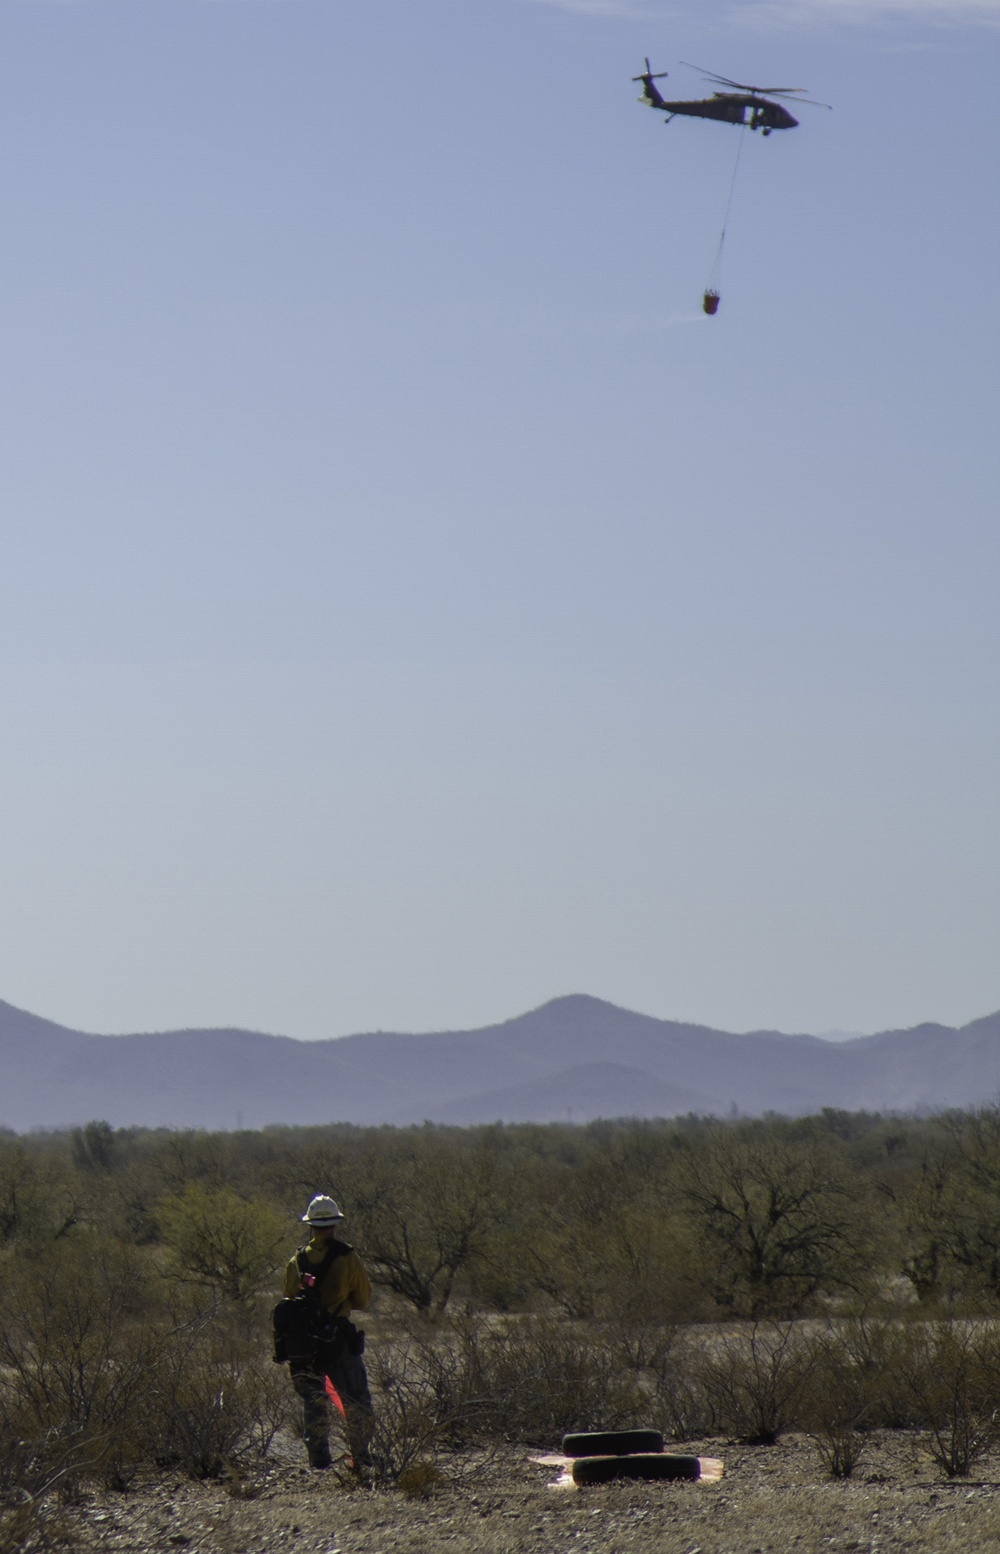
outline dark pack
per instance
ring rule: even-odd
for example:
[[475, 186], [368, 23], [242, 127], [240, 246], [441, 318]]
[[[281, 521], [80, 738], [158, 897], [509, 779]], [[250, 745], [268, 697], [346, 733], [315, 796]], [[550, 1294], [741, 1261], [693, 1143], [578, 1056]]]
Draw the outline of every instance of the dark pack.
[[320, 1301], [320, 1291], [323, 1281], [334, 1261], [352, 1250], [347, 1244], [334, 1240], [329, 1244], [323, 1260], [318, 1266], [309, 1263], [305, 1247], [299, 1250], [297, 1258], [300, 1274], [312, 1276], [312, 1283], [292, 1297], [281, 1299], [273, 1309], [272, 1318], [275, 1363], [302, 1360], [312, 1361], [321, 1345], [341, 1342], [348, 1336], [342, 1332], [345, 1320], [332, 1318]]

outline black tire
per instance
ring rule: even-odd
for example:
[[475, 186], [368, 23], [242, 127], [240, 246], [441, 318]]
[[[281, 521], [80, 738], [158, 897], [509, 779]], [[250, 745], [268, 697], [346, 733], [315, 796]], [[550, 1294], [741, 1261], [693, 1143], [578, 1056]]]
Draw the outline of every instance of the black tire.
[[609, 1482], [616, 1479], [679, 1480], [696, 1481], [700, 1476], [699, 1458], [662, 1453], [580, 1458], [572, 1463], [572, 1477], [575, 1484], [592, 1485]]
[[603, 1456], [615, 1456], [639, 1453], [658, 1453], [664, 1450], [664, 1438], [660, 1432], [649, 1429], [635, 1429], [603, 1432], [583, 1432], [568, 1434], [563, 1437], [562, 1448], [565, 1455], [576, 1458]]

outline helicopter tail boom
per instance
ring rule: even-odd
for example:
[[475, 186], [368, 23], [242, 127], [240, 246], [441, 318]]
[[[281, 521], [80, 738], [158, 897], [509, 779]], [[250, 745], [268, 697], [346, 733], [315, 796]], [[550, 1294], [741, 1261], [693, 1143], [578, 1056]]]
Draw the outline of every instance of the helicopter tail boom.
[[632, 79], [636, 82], [641, 82], [643, 86], [643, 93], [640, 100], [655, 108], [663, 108], [664, 100], [659, 90], [654, 83], [658, 80], [667, 76], [668, 72], [652, 73], [648, 56], [645, 61], [645, 71]]

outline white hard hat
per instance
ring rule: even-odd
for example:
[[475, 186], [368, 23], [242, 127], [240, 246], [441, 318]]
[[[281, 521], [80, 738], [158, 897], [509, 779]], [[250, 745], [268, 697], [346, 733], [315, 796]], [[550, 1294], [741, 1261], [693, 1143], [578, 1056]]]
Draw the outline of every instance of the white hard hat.
[[329, 1196], [317, 1195], [311, 1201], [305, 1213], [302, 1217], [302, 1221], [318, 1228], [326, 1228], [344, 1218], [337, 1203]]

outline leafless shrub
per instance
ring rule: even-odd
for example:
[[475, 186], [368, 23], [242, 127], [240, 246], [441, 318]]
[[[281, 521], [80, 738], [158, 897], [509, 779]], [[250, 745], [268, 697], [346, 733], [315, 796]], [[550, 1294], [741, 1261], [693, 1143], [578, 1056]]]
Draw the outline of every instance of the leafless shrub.
[[949, 1478], [967, 1477], [973, 1465], [1000, 1440], [1000, 1419], [997, 1402], [1000, 1379], [1000, 1344], [994, 1326], [947, 1319], [940, 1322], [911, 1324], [898, 1351], [899, 1377], [913, 1404], [916, 1422], [926, 1430], [929, 1453]]
[[608, 1334], [598, 1328], [551, 1319], [518, 1319], [502, 1324], [467, 1318], [431, 1327], [419, 1323], [392, 1340], [382, 1340], [369, 1351], [369, 1371], [376, 1402], [372, 1457], [379, 1478], [421, 1494], [435, 1479], [430, 1471], [443, 1448], [490, 1444], [505, 1439], [549, 1445], [568, 1430], [631, 1424], [649, 1411], [649, 1388], [623, 1366]]
[[194, 1478], [220, 1478], [255, 1436], [268, 1447], [275, 1431], [274, 1416], [276, 1400], [269, 1394], [259, 1358], [252, 1348], [210, 1327], [172, 1335], [171, 1343], [162, 1347], [150, 1380], [152, 1405], [159, 1422], [158, 1459], [175, 1464]]
[[295, 1400], [284, 1367], [276, 1367], [266, 1354], [262, 1357], [257, 1356], [246, 1367], [246, 1380], [251, 1384], [253, 1404], [248, 1442], [249, 1447], [262, 1458], [268, 1457], [276, 1437], [282, 1432], [291, 1428], [294, 1420], [298, 1420], [300, 1411], [294, 1406]]
[[20, 1488], [33, 1495], [47, 1492], [39, 1484], [48, 1474], [64, 1495], [81, 1475], [128, 1476], [127, 1460], [138, 1450], [137, 1411], [148, 1361], [137, 1312], [137, 1287], [142, 1281], [130, 1250], [83, 1237], [63, 1243], [40, 1262], [7, 1266], [0, 1293], [6, 1317], [0, 1335], [0, 1364], [3, 1368], [0, 1413], [5, 1444], [0, 1481], [10, 1483], [13, 1474]]
[[83, 1475], [92, 1470], [101, 1461], [103, 1444], [83, 1428], [53, 1421], [45, 1428], [22, 1406], [17, 1396], [5, 1388], [0, 1393], [0, 1505], [12, 1506], [39, 1503], [48, 1495], [58, 1491], [64, 1499]]
[[648, 1399], [648, 1419], [657, 1423], [666, 1435], [677, 1441], [694, 1439], [707, 1433], [712, 1424], [712, 1411], [702, 1383], [698, 1338], [689, 1329], [677, 1324], [632, 1323], [610, 1331], [613, 1352], [625, 1371], [635, 1372], [640, 1386]]
[[89, 1234], [67, 1239], [36, 1263], [6, 1264], [0, 1271], [0, 1292], [5, 1318], [0, 1334], [0, 1495], [43, 1498], [56, 1488], [64, 1500], [83, 1479], [96, 1479], [117, 1490], [127, 1489], [143, 1466], [171, 1463], [198, 1477], [219, 1475], [238, 1454], [265, 1454], [288, 1415], [287, 1385], [280, 1387], [260, 1343], [243, 1340], [211, 1306], [170, 1309], [134, 1250]]
[[24, 1408], [16, 1393], [7, 1386], [0, 1388], [0, 1554], [27, 1554], [75, 1546], [68, 1523], [54, 1501], [64, 1498], [95, 1463], [95, 1451], [100, 1449], [83, 1428], [54, 1424], [43, 1430], [31, 1411]]
[[27, 1500], [13, 1506], [0, 1509], [0, 1554], [49, 1554], [49, 1551], [74, 1549], [80, 1546], [77, 1532], [67, 1520], [64, 1514], [42, 1501]]
[[812, 1357], [791, 1323], [758, 1323], [724, 1334], [717, 1345], [705, 1354], [697, 1366], [698, 1377], [712, 1411], [714, 1427], [750, 1444], [772, 1445], [794, 1421], [796, 1406], [812, 1364]]
[[676, 1441], [692, 1440], [709, 1434], [713, 1428], [714, 1418], [712, 1402], [705, 1384], [695, 1342], [688, 1335], [682, 1337], [650, 1368], [654, 1383], [653, 1392], [656, 1420], [666, 1435]]
[[869, 1428], [906, 1429], [915, 1425], [913, 1401], [902, 1382], [903, 1358], [910, 1344], [910, 1323], [895, 1317], [862, 1315], [840, 1320], [836, 1325], [836, 1332], [843, 1350], [853, 1363], [870, 1400]]
[[556, 1440], [566, 1431], [628, 1426], [643, 1412], [645, 1394], [636, 1373], [624, 1370], [607, 1327], [530, 1317], [484, 1335], [479, 1364], [486, 1396], [490, 1399], [490, 1420], [495, 1433], [519, 1441], [542, 1444]]
[[461, 1354], [439, 1334], [422, 1338], [412, 1334], [378, 1346], [369, 1357], [369, 1372], [377, 1400], [369, 1448], [375, 1473], [382, 1482], [399, 1485], [406, 1493], [428, 1493], [440, 1474], [434, 1462], [443, 1446], [454, 1444], [479, 1408], [476, 1400], [467, 1394]]
[[810, 1436], [830, 1476], [836, 1480], [852, 1477], [870, 1440], [870, 1428], [886, 1378], [884, 1370], [863, 1364], [851, 1339], [854, 1335], [831, 1326], [813, 1345], [812, 1364], [803, 1381], [797, 1404], [797, 1422]]

